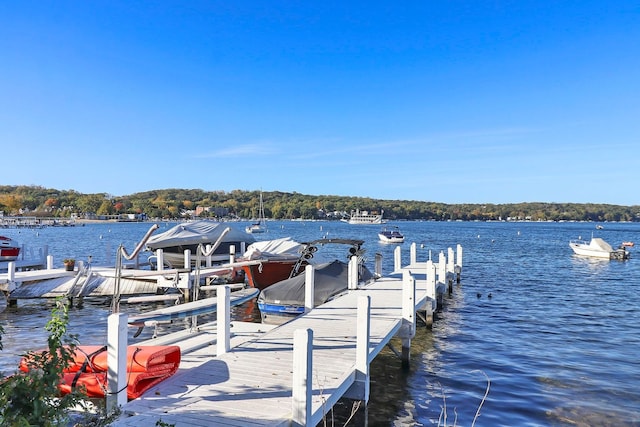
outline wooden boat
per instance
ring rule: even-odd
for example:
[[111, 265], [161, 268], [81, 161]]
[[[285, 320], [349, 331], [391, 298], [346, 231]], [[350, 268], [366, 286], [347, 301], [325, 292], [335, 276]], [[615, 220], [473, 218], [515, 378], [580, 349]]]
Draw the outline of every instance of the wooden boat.
[[[174, 374], [179, 368], [181, 357], [180, 346], [148, 346], [130, 345], [127, 349], [127, 396], [129, 400], [138, 398], [150, 388]], [[88, 397], [104, 398], [107, 388], [107, 346], [98, 346], [85, 345], [76, 347], [73, 353], [71, 362], [65, 369], [58, 388], [63, 395], [69, 393], [75, 389], [84, 388]], [[37, 368], [27, 355], [20, 361], [20, 370], [24, 372]]]
[[0, 236], [0, 261], [13, 261], [17, 259], [19, 255], [20, 251], [20, 246], [12, 239], [8, 237], [4, 236]]
[[592, 237], [590, 241], [578, 240], [570, 240], [569, 245], [575, 254], [579, 255], [604, 259], [612, 259], [621, 260], [628, 259], [630, 255], [628, 251], [624, 247], [619, 249], [613, 249], [610, 244], [609, 244], [601, 238], [596, 238]]
[[404, 243], [404, 237], [397, 227], [392, 228], [394, 229], [389, 229], [385, 228], [378, 233], [378, 236], [381, 242], [386, 243]]

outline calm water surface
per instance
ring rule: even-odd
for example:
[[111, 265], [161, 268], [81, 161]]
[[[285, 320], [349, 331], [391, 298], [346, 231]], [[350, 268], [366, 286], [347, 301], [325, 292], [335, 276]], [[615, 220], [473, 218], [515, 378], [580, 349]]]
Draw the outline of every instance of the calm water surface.
[[[605, 224], [603, 231], [588, 223], [527, 223], [397, 222], [406, 237], [403, 248], [403, 265], [408, 262], [410, 242], [417, 243], [419, 261], [461, 243], [464, 251], [462, 279], [448, 298], [431, 331], [421, 326], [412, 342], [412, 366], [404, 372], [399, 361], [389, 350], [382, 353], [372, 365], [371, 397], [367, 415], [368, 425], [471, 426], [489, 384], [489, 391], [474, 425], [479, 426], [640, 426], [640, 336], [637, 331], [640, 324], [640, 255], [632, 248], [632, 259], [624, 262], [591, 260], [574, 256], [568, 246], [568, 240], [593, 234], [616, 246], [628, 240], [640, 243], [640, 224]], [[95, 264], [112, 264], [116, 248], [123, 243], [130, 253], [152, 224], [122, 224], [94, 224], [81, 227], [0, 231], [32, 248], [48, 245], [58, 266], [65, 257], [85, 259], [91, 254]], [[22, 352], [47, 345], [43, 327], [49, 318], [51, 304], [40, 301], [19, 301], [18, 307], [10, 307], [0, 314], [5, 331], [0, 369], [3, 374], [12, 373]], [[265, 239], [289, 236], [301, 241], [323, 237], [359, 238], [365, 240], [369, 266], [373, 268], [374, 253], [382, 253], [384, 273], [392, 271], [394, 246], [377, 242], [378, 226], [359, 226], [333, 222], [271, 222]], [[96, 301], [72, 309], [70, 328], [86, 344], [105, 344], [109, 304]], [[234, 318], [245, 320], [257, 319], [257, 310], [252, 304], [235, 309]], [[335, 411], [335, 425], [342, 425], [349, 415], [351, 402], [343, 401]], [[361, 409], [349, 425], [364, 425], [365, 415]], [[159, 232], [173, 224], [163, 224]]]

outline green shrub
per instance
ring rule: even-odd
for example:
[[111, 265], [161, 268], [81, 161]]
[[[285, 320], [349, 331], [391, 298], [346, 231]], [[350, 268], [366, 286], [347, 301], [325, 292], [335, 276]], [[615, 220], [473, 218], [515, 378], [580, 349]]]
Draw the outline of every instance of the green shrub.
[[62, 377], [64, 368], [70, 364], [77, 342], [76, 336], [66, 334], [68, 322], [68, 306], [64, 299], [58, 299], [52, 312], [52, 316], [45, 328], [49, 333], [47, 350], [31, 351], [24, 355], [27, 362], [28, 372], [19, 371], [0, 381], [0, 426], [54, 426], [67, 425], [69, 421], [69, 409], [74, 408], [88, 408], [90, 403], [82, 391], [78, 390], [64, 396], [60, 395], [58, 388], [59, 383]]

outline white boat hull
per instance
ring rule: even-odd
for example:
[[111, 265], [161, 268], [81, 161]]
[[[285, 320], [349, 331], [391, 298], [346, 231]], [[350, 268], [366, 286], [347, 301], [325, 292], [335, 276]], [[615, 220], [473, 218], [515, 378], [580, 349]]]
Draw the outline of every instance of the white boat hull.
[[590, 242], [579, 240], [574, 240], [570, 241], [569, 245], [576, 255], [584, 256], [603, 259], [625, 259], [629, 258], [629, 252], [624, 249], [614, 249], [606, 242], [600, 238], [592, 238]]

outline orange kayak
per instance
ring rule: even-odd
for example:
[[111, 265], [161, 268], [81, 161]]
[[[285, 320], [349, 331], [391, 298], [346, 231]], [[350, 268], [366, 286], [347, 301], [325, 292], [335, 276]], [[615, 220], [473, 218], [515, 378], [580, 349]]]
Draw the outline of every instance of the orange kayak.
[[[131, 346], [127, 348], [127, 395], [129, 400], [137, 398], [150, 388], [174, 374], [178, 369], [181, 357], [179, 346]], [[59, 388], [62, 393], [66, 394], [77, 388], [85, 387], [88, 397], [104, 397], [107, 389], [107, 355], [106, 346], [77, 346], [73, 356], [73, 360], [65, 370]], [[20, 371], [29, 371], [29, 360], [24, 357], [20, 363]]]

